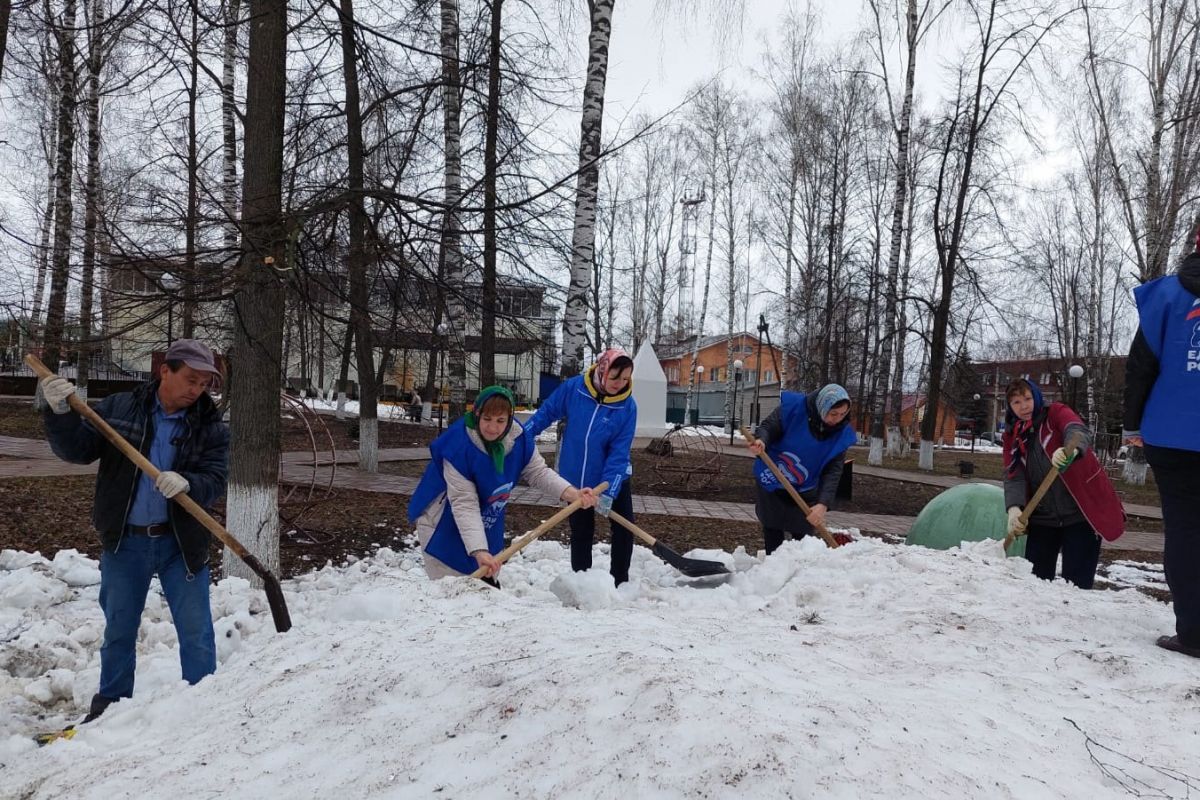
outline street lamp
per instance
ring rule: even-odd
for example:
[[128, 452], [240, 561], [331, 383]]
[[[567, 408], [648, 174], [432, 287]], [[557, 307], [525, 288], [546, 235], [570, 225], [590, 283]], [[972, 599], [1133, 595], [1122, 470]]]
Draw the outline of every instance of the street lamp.
[[447, 335], [449, 331], [449, 324], [442, 322], [437, 325], [436, 331], [440, 339], [440, 358], [438, 404], [439, 432], [443, 428], [445, 412], [443, 404], [445, 384], [445, 364], [447, 340]]
[[734, 433], [737, 428], [737, 415], [738, 387], [741, 377], [741, 371], [744, 364], [739, 358], [733, 362], [734, 373], [733, 398], [733, 402], [731, 407], [730, 436], [729, 445], [733, 446]]
[[1078, 395], [1078, 380], [1084, 375], [1084, 368], [1078, 364], [1071, 364], [1068, 369], [1068, 375], [1072, 378], [1071, 405], [1072, 409], [1078, 412], [1078, 407], [1077, 403]]

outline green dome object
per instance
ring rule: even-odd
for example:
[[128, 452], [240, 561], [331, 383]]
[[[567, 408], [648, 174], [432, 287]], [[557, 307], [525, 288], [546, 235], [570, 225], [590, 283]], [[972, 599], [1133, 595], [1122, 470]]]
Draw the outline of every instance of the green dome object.
[[[997, 486], [981, 483], [966, 483], [950, 488], [934, 497], [922, 510], [914, 522], [906, 538], [907, 544], [943, 550], [959, 546], [964, 541], [974, 542], [989, 539], [1003, 540], [1007, 530], [1007, 518], [1003, 490]], [[1009, 556], [1024, 556], [1025, 538], [1020, 536], [1008, 550]]]

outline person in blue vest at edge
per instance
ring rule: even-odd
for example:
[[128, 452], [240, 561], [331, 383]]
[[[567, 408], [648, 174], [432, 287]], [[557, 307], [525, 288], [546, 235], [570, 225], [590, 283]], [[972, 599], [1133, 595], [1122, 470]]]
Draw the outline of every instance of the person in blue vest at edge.
[[[608, 349], [583, 374], [566, 380], [545, 400], [525, 425], [526, 434], [534, 437], [559, 420], [566, 419], [557, 465], [558, 473], [579, 486], [594, 486], [606, 479], [610, 485], [599, 497], [594, 511], [589, 508], [578, 510], [569, 519], [571, 534], [571, 565], [575, 572], [591, 569], [596, 512], [607, 517], [611, 509], [633, 522], [630, 454], [636, 426], [637, 408], [632, 395], [633, 360], [621, 349]], [[614, 522], [611, 527], [610, 572], [617, 586], [628, 581], [633, 545], [632, 532]]]
[[811, 508], [807, 518], [769, 468], [756, 457], [755, 470], [757, 481], [756, 513], [762, 527], [766, 554], [770, 555], [783, 543], [786, 531], [798, 540], [813, 532], [815, 526], [824, 522], [826, 513], [833, 503], [845, 461], [845, 453], [858, 437], [848, 423], [850, 400], [847, 391], [838, 384], [828, 384], [814, 394], [782, 391], [780, 406], [761, 422], [747, 448], [756, 455], [766, 452]]
[[1176, 273], [1153, 280], [1133, 289], [1140, 323], [1127, 359], [1124, 396], [1124, 439], [1128, 444], [1143, 447], [1160, 495], [1165, 538], [1163, 560], [1176, 618], [1176, 634], [1159, 636], [1158, 646], [1200, 659], [1200, 236], [1196, 237], [1197, 251], [1184, 258]]
[[469, 574], [481, 567], [486, 569], [486, 579], [493, 585], [502, 565], [494, 557], [504, 548], [505, 510], [511, 491], [519, 479], [570, 504], [579, 498], [586, 508], [595, 504], [596, 498], [590, 487], [579, 491], [550, 468], [536, 448], [535, 436], [527, 435], [513, 418], [514, 400], [512, 393], [503, 386], [489, 386], [480, 391], [472, 409], [430, 444], [431, 460], [408, 505], [408, 519], [414, 524], [424, 555], [424, 568], [431, 579]]
[[209, 531], [170, 499], [183, 492], [207, 510], [226, 492], [229, 431], [207, 389], [219, 373], [210, 347], [195, 339], [178, 339], [171, 344], [154, 378], [131, 391], [108, 395], [94, 410], [162, 472], [153, 481], [67, 404], [76, 387], [60, 376], [45, 377], [39, 384], [47, 406], [44, 416], [47, 438], [54, 453], [66, 462], [86, 464], [99, 460], [92, 520], [101, 540], [99, 603], [105, 617], [98, 690], [82, 723], [96, 719], [113, 703], [133, 696], [139, 626], [152, 578], [156, 575], [169, 606], [178, 638], [182, 677], [191, 685], [216, 671], [217, 661], [210, 604]]

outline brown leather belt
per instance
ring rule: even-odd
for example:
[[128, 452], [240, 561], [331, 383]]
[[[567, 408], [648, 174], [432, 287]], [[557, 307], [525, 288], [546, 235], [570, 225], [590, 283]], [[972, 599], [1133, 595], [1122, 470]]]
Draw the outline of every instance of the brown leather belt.
[[153, 538], [171, 534], [171, 529], [169, 523], [157, 523], [147, 526], [127, 525], [128, 532], [134, 535], [144, 535]]

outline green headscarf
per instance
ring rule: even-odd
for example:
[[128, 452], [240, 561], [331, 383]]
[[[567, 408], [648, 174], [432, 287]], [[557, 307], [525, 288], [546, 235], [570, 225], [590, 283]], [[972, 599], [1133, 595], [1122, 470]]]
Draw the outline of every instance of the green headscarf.
[[478, 418], [474, 410], [467, 412], [465, 416], [466, 427], [476, 431], [493, 461], [497, 473], [502, 473], [505, 455], [504, 441], [510, 430], [513, 423], [513, 410], [515, 410], [515, 399], [511, 391], [505, 387], [497, 385], [492, 385], [481, 389], [474, 402], [473, 409], [481, 409], [489, 398], [498, 395], [506, 399], [510, 407], [509, 421], [504, 431], [497, 440], [488, 442], [483, 436], [478, 425]]

